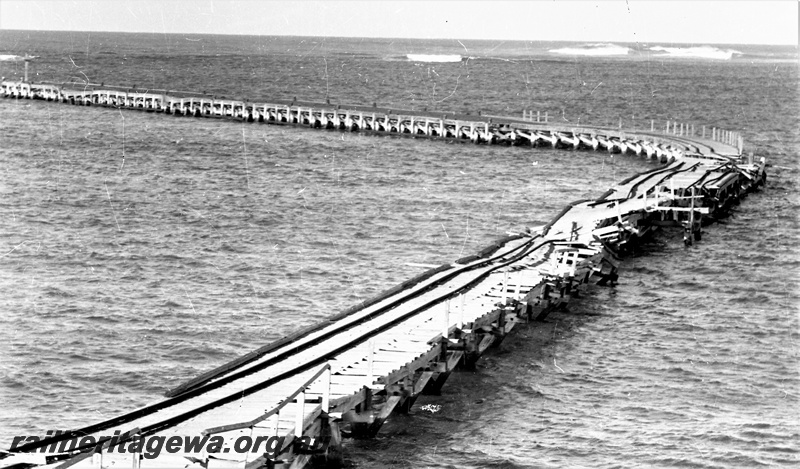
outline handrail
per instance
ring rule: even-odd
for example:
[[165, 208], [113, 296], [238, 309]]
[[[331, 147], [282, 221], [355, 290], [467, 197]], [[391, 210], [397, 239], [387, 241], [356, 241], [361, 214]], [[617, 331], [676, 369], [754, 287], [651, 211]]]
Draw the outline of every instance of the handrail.
[[[208, 428], [202, 432], [203, 436], [248, 428], [254, 426], [258, 423], [265, 420], [274, 415], [278, 414], [282, 408], [286, 406], [306, 389], [324, 373], [329, 371], [332, 368], [329, 362], [321, 366], [313, 376], [300, 386], [291, 394], [284, 399], [275, 407], [253, 420], [215, 427]], [[329, 397], [330, 388], [324, 389], [323, 400], [323, 404], [327, 401]]]
[[[108, 437], [100, 445], [99, 441], [92, 445], [87, 445], [76, 448], [73, 450], [80, 450], [68, 459], [62, 464], [56, 467], [56, 469], [66, 469], [82, 461], [91, 457], [95, 454], [101, 454], [110, 447], [113, 439], [117, 440], [116, 444], [121, 443], [128, 440], [130, 437], [135, 437], [141, 430], [137, 427], [123, 433], [116, 437]], [[98, 443], [100, 448], [98, 451]]]

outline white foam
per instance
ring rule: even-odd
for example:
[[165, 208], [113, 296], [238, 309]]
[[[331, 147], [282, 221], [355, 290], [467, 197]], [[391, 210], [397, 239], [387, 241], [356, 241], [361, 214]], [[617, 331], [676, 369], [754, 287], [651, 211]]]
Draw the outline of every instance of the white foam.
[[16, 55], [4, 55], [0, 54], [0, 61], [23, 61], [24, 57]]
[[410, 61], [421, 62], [462, 62], [462, 55], [448, 55], [426, 54], [407, 54], [406, 56]]
[[614, 44], [606, 43], [594, 43], [576, 47], [568, 47], [557, 49], [551, 49], [549, 52], [557, 54], [566, 55], [595, 56], [611, 56], [628, 55], [630, 51], [630, 48]]
[[656, 56], [658, 57], [691, 58], [711, 59], [722, 60], [730, 60], [734, 54], [741, 54], [741, 52], [731, 49], [721, 49], [710, 46], [688, 47], [671, 47], [655, 46], [648, 49], [657, 52], [664, 52]]

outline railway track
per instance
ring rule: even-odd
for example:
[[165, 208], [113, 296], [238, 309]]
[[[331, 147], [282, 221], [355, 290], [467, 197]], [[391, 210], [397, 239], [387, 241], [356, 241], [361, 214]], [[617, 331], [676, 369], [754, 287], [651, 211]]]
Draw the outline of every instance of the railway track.
[[[596, 199], [573, 202], [544, 226], [502, 239], [479, 253], [430, 270], [387, 291], [377, 297], [233, 360], [172, 389], [162, 400], [91, 425], [18, 445], [0, 456], [0, 468], [113, 467], [216, 467], [303, 467], [315, 453], [295, 444], [303, 438], [331, 438], [336, 448], [346, 425], [351, 436], [373, 437], [391, 411], [410, 408], [417, 396], [425, 391], [436, 392], [456, 365], [470, 365], [490, 346], [500, 341], [519, 321], [540, 318], [568, 301], [573, 291], [600, 275], [602, 283], [616, 278], [616, 248], [636, 239], [656, 226], [683, 226], [686, 244], [698, 239], [703, 215], [715, 213], [765, 181], [764, 162], [743, 164], [734, 147], [735, 133], [725, 133], [725, 142], [645, 132], [627, 134], [613, 129], [568, 128], [510, 118], [459, 120], [425, 116], [365, 113], [363, 109], [314, 109], [291, 105], [255, 105], [229, 100], [204, 100], [160, 94], [94, 90], [75, 91], [57, 86], [2, 82], [2, 93], [7, 96], [122, 107], [186, 115], [202, 115], [285, 124], [324, 126], [377, 133], [445, 138], [488, 143], [510, 143], [525, 137], [531, 145], [543, 139], [555, 147], [598, 148], [658, 157], [665, 165], [629, 177]], [[222, 452], [177, 455], [163, 454], [151, 461], [140, 454], [113, 455], [112, 446], [148, 436], [225, 435], [226, 442], [242, 436], [279, 436], [282, 440], [273, 454], [227, 455]], [[89, 437], [88, 442], [56, 450], [59, 445]]]
[[[224, 366], [176, 388], [168, 398], [119, 416], [53, 437], [22, 445], [15, 449], [20, 452], [30, 452], [67, 440], [119, 430], [123, 433], [134, 426], [139, 436], [147, 436], [170, 427], [212, 409], [263, 389], [276, 385], [301, 373], [315, 368], [354, 346], [367, 340], [418, 313], [457, 294], [493, 272], [517, 261], [531, 252], [550, 242], [539, 237], [531, 237], [499, 248], [499, 254], [461, 266], [455, 266], [438, 273], [408, 289], [388, 297], [377, 304], [343, 316], [293, 335], [291, 340], [281, 340], [236, 363], [234, 367]], [[410, 299], [425, 296], [423, 304], [408, 310], [402, 308]], [[75, 447], [76, 451], [89, 450], [111, 438], [96, 439], [95, 445]], [[444, 284], [451, 287], [442, 293]]]

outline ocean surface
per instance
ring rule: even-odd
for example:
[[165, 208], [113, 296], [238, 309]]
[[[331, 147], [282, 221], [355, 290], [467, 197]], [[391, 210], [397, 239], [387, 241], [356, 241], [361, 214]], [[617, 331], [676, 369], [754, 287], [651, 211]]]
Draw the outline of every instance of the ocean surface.
[[[544, 322], [521, 327], [472, 371], [453, 374], [439, 397], [422, 397], [410, 415], [391, 418], [376, 440], [346, 443], [347, 463], [354, 467], [560, 468], [565, 467], [748, 467], [800, 465], [799, 225], [800, 83], [796, 48], [740, 45], [608, 44], [0, 31], [0, 76], [21, 79], [24, 54], [34, 55], [30, 78], [207, 92], [240, 99], [283, 98], [517, 116], [530, 109], [562, 121], [644, 128], [667, 119], [742, 131], [747, 151], [768, 159], [768, 188], [747, 197], [724, 222], [708, 226], [701, 242], [686, 248], [678, 231], [662, 231], [625, 258], [616, 288], [595, 287]], [[0, 446], [7, 447], [13, 437], [81, 426], [159, 399], [165, 390], [281, 336], [355, 304], [424, 270], [412, 264], [439, 264], [470, 254], [509, 232], [548, 221], [570, 201], [599, 195], [614, 183], [653, 164], [639, 157], [521, 147], [490, 147], [173, 116], [32, 101], [0, 100]], [[421, 409], [425, 402], [440, 406], [438, 413]]]

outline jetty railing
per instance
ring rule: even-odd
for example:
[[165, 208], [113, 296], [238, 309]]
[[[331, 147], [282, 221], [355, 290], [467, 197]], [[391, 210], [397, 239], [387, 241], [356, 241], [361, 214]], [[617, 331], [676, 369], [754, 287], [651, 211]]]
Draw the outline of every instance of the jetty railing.
[[[649, 132], [654, 133], [659, 131], [664, 135], [671, 135], [679, 137], [684, 137], [697, 138], [722, 143], [737, 148], [741, 155], [744, 145], [744, 140], [742, 134], [737, 131], [733, 131], [706, 125], [698, 125], [699, 132], [696, 132], [696, 127], [694, 123], [689, 124], [672, 120], [666, 120], [664, 126], [656, 128], [656, 120], [650, 119], [650, 125]], [[523, 110], [521, 120], [547, 124], [551, 121], [548, 111], [536, 111], [534, 120], [534, 111], [530, 110]], [[620, 117], [618, 127], [619, 131], [623, 129], [623, 121]], [[641, 130], [634, 125], [626, 128], [633, 131]], [[577, 124], [580, 128], [580, 116], [577, 120]]]

